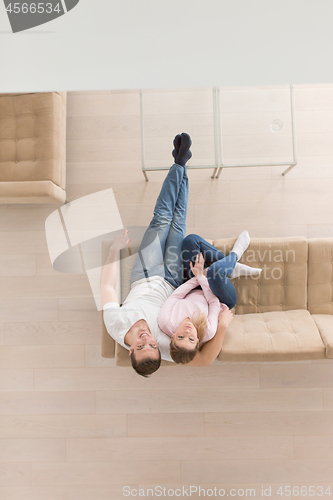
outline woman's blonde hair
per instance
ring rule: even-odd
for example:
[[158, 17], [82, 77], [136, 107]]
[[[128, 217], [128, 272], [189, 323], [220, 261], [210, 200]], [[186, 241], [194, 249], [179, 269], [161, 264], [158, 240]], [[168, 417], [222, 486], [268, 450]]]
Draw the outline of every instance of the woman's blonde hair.
[[207, 326], [207, 317], [205, 313], [201, 310], [197, 310], [190, 319], [197, 331], [198, 341], [193, 349], [187, 349], [176, 345], [176, 340], [173, 336], [170, 343], [170, 354], [174, 362], [184, 364], [186, 364], [193, 360], [200, 348], [201, 348]]
[[207, 330], [207, 316], [203, 311], [199, 310], [196, 310], [192, 316], [191, 321], [197, 331], [197, 335], [199, 340], [199, 347], [201, 347], [203, 339], [204, 339], [206, 328]]

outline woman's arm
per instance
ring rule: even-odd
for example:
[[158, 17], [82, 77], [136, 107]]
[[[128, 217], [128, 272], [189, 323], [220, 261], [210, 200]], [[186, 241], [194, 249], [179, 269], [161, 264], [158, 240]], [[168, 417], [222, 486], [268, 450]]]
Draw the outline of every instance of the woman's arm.
[[204, 344], [202, 348], [197, 354], [193, 360], [185, 366], [195, 366], [199, 367], [206, 366], [210, 366], [217, 357], [221, 351], [224, 337], [227, 328], [233, 319], [233, 315], [229, 309], [225, 308], [224, 310], [220, 312], [219, 317], [217, 330], [215, 336], [211, 340]]
[[198, 282], [202, 289], [203, 293], [208, 305], [207, 328], [205, 333], [204, 342], [211, 340], [214, 336], [216, 332], [218, 324], [218, 320], [219, 314], [221, 310], [221, 305], [219, 300], [212, 292], [209, 286], [206, 276], [202, 275], [198, 277]]

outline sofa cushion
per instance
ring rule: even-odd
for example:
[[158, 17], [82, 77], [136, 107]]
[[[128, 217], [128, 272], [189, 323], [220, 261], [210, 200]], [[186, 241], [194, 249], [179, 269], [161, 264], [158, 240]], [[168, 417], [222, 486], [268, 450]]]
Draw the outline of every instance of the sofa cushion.
[[[234, 310], [235, 314], [243, 314], [273, 311], [283, 311], [301, 309], [306, 309], [307, 305], [307, 240], [302, 237], [285, 237], [283, 238], [252, 238], [249, 246], [240, 262], [253, 267], [259, 267], [263, 269], [260, 278], [243, 277], [232, 280], [237, 292], [237, 303]], [[230, 253], [236, 238], [214, 240], [213, 244], [225, 254]]]
[[312, 317], [316, 324], [322, 338], [323, 342], [326, 347], [326, 358], [333, 358], [333, 315], [325, 314], [313, 314]]
[[308, 240], [308, 309], [311, 314], [333, 314], [333, 238], [317, 238]]
[[236, 315], [226, 332], [221, 352], [218, 359], [225, 361], [281, 361], [294, 360], [317, 359], [325, 358], [325, 347], [314, 321], [307, 310], [291, 310], [289, 311], [282, 311], [252, 314]]

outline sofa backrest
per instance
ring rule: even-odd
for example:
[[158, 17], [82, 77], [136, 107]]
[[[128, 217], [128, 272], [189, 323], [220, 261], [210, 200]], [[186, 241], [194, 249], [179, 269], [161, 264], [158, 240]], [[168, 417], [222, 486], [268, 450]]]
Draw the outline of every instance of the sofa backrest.
[[[0, 94], [0, 116], [2, 124], [0, 131], [0, 139], [2, 143], [2, 150], [0, 160], [0, 182], [12, 182], [51, 181], [62, 189], [66, 189], [66, 92], [44, 92], [42, 93], [18, 94]], [[11, 186], [7, 186], [9, 190], [6, 194], [10, 195]]]
[[332, 269], [333, 259], [333, 238], [316, 238], [308, 240], [308, 309], [311, 314], [333, 314], [333, 273]]
[[[234, 309], [235, 314], [261, 313], [272, 311], [307, 309], [307, 240], [303, 237], [284, 237], [282, 238], [252, 238], [249, 247], [242, 257], [241, 262], [252, 267], [259, 267], [263, 269], [260, 278], [242, 277], [232, 280], [237, 292], [237, 303]], [[213, 245], [226, 254], [230, 253], [236, 238], [214, 240]]]

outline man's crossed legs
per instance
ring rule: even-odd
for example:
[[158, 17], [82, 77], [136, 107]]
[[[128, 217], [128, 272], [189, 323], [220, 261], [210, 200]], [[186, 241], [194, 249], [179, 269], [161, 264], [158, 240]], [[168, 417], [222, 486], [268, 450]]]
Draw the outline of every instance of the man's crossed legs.
[[[170, 169], [164, 181], [154, 209], [154, 215], [143, 237], [140, 247], [131, 275], [131, 283], [141, 279], [159, 275], [164, 278], [175, 288], [182, 284], [183, 279], [182, 270], [182, 246], [186, 231], [186, 221], [188, 198], [188, 180], [185, 160], [189, 159], [190, 155], [191, 140], [188, 134], [184, 133], [175, 137], [174, 143], [175, 147], [173, 154], [179, 163], [174, 163]], [[178, 153], [181, 149], [183, 153], [181, 157]]]

